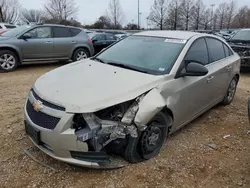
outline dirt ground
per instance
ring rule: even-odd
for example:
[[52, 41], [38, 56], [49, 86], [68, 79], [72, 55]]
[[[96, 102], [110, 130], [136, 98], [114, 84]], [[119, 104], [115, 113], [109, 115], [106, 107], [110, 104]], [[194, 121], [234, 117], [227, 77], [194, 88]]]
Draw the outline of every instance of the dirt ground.
[[[29, 90], [37, 78], [48, 71], [53, 69], [60, 65], [51, 64], [49, 65], [43, 65], [23, 66], [16, 71], [11, 73], [0, 73], [0, 181], [0, 187], [45, 187], [86, 188], [90, 187], [111, 188], [119, 187], [136, 188], [157, 188], [185, 187], [189, 188], [196, 187], [201, 188], [250, 187], [250, 134], [246, 134], [250, 128], [248, 121], [247, 110], [247, 100], [250, 95], [250, 72], [242, 74], [237, 93], [234, 101], [232, 105], [225, 107], [220, 105], [214, 108], [181, 130], [171, 136], [159, 156], [149, 161], [134, 165], [130, 165], [118, 170], [93, 170], [76, 168], [57, 161], [43, 154], [39, 151], [35, 151], [38, 159], [55, 168], [58, 172], [53, 172], [46, 168], [35, 162], [24, 153], [21, 148], [32, 148], [34, 147], [25, 134], [23, 120], [23, 106]], [[215, 149], [208, 147], [207, 144], [212, 144]], [[231, 137], [222, 138], [227, 135]]]

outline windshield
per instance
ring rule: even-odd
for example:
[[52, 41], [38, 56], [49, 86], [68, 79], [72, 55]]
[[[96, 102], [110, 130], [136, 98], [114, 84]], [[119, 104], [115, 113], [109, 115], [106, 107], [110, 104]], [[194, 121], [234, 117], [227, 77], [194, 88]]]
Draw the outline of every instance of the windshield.
[[250, 41], [250, 30], [241, 30], [233, 36], [232, 40], [244, 40], [242, 41], [246, 40], [244, 41]]
[[175, 39], [170, 39], [153, 37], [139, 36], [131, 36], [119, 42], [113, 46], [109, 48], [102, 53], [96, 57], [106, 63], [116, 63], [122, 64], [126, 66], [132, 66], [140, 71], [144, 71], [150, 74], [168, 74], [170, 71], [179, 54], [183, 48], [186, 42], [185, 40]]
[[10, 30], [2, 34], [1, 35], [1, 36], [6, 37], [13, 37], [17, 36], [22, 33], [26, 30], [32, 26], [24, 25], [26, 26], [21, 26]]

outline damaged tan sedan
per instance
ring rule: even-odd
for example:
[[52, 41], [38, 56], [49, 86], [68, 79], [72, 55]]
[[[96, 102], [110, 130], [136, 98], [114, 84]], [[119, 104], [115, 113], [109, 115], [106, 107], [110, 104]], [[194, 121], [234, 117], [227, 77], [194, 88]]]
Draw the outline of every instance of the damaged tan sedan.
[[96, 168], [105, 168], [111, 165], [109, 154], [118, 154], [128, 161], [134, 163], [153, 158], [159, 153], [168, 135], [174, 132], [217, 104], [221, 103], [227, 105], [231, 103], [234, 97], [239, 79], [240, 63], [240, 57], [232, 51], [229, 45], [219, 38], [211, 35], [178, 31], [149, 31], [136, 34], [120, 41], [91, 58], [63, 66], [45, 74], [37, 80], [29, 93], [25, 106], [25, 127], [27, 133], [35, 145], [51, 157], [75, 165]]

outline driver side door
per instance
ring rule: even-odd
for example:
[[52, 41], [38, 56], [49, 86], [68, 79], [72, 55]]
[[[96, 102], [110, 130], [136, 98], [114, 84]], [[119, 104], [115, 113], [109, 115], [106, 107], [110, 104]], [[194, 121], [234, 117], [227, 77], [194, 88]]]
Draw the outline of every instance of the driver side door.
[[[208, 74], [204, 76], [188, 76], [177, 78], [175, 81], [175, 86], [178, 87], [179, 99], [175, 108], [176, 114], [175, 120], [176, 120], [175, 124], [178, 126], [177, 129], [181, 127], [205, 111], [210, 107], [211, 103], [211, 77], [211, 72], [208, 68]], [[192, 44], [184, 59], [180, 68], [181, 71], [186, 67], [185, 62], [198, 62], [205, 66], [209, 63], [208, 49], [204, 38], [199, 38]]]
[[23, 56], [24, 62], [25, 60], [36, 59], [40, 59], [53, 58], [54, 44], [54, 40], [52, 36], [52, 31], [51, 27], [50, 27], [44, 26], [46, 27], [37, 27], [33, 29], [32, 29], [24, 34], [25, 36], [29, 36], [29, 39], [21, 39], [21, 48]]

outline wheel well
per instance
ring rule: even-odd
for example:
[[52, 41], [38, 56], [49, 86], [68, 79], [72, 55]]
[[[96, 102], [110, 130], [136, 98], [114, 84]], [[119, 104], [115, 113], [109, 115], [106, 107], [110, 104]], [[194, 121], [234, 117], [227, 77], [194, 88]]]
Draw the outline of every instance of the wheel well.
[[74, 50], [72, 54], [72, 57], [70, 58], [73, 58], [73, 56], [76, 51], [76, 50], [80, 49], [84, 49], [87, 50], [88, 54], [89, 52], [89, 57], [91, 55], [90, 52], [90, 50], [86, 47], [78, 47], [75, 49]]
[[236, 74], [235, 77], [237, 78], [237, 82], [238, 82], [240, 77], [239, 74]]
[[13, 52], [14, 54], [15, 52], [15, 56], [16, 55], [18, 59], [18, 63], [21, 64], [20, 56], [19, 56], [18, 52], [14, 49], [10, 47], [0, 47], [0, 50], [8, 50]]
[[[173, 121], [174, 121], [174, 117], [173, 113], [168, 107], [164, 107], [162, 110], [163, 113], [165, 114], [169, 114], [171, 116], [172, 120]], [[171, 127], [170, 126], [168, 132], [170, 132], [172, 127], [172, 124]]]

